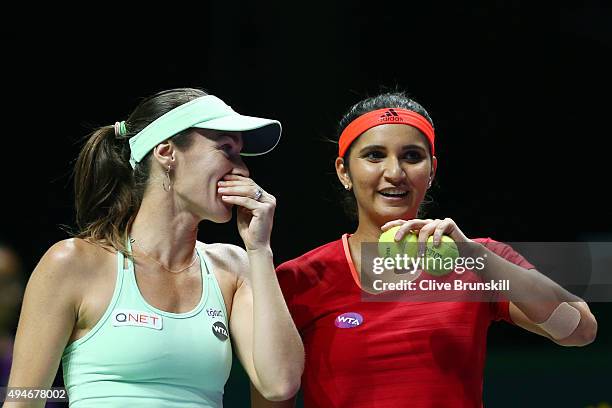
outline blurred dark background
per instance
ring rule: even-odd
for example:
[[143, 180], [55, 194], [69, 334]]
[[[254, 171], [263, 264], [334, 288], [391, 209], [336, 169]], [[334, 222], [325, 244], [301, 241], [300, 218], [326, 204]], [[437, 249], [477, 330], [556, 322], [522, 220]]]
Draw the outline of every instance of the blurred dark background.
[[[246, 159], [253, 177], [278, 199], [272, 243], [277, 264], [355, 229], [337, 203], [333, 165], [336, 149], [323, 139], [334, 138], [337, 122], [351, 103], [384, 90], [405, 90], [428, 109], [436, 126], [439, 165], [429, 217], [452, 217], [469, 237], [489, 236], [502, 241], [612, 241], [612, 208], [607, 201], [609, 165], [610, 54], [612, 50], [612, 10], [607, 2], [590, 1], [570, 6], [537, 6], [535, 2], [491, 0], [466, 3], [329, 2], [324, 4], [288, 2], [275, 6], [249, 2], [210, 2], [155, 18], [132, 18], [120, 12], [94, 23], [90, 15], [68, 21], [42, 18], [14, 21], [7, 13], [0, 31], [4, 98], [2, 150], [0, 240], [10, 243], [22, 258], [27, 276], [51, 243], [68, 237], [60, 225], [74, 225], [73, 197], [71, 173], [82, 139], [92, 128], [125, 119], [141, 98], [163, 89], [190, 86], [201, 87], [225, 100], [241, 113], [278, 118], [284, 126], [280, 145], [267, 157]], [[599, 338], [586, 348], [567, 349], [503, 323], [493, 325], [490, 331], [488, 361], [485, 377], [485, 404], [492, 407], [539, 406], [584, 407], [612, 401], [612, 343], [610, 303], [592, 303], [591, 307], [599, 322]], [[226, 392], [226, 406], [247, 406], [248, 382], [236, 361]], [[241, 243], [234, 223], [219, 225], [202, 223], [199, 236], [202, 241]]]

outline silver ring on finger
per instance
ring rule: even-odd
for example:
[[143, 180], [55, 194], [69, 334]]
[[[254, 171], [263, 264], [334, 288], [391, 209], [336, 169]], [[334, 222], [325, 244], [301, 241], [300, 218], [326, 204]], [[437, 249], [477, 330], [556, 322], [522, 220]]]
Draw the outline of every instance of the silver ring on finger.
[[256, 191], [256, 192], [253, 198], [254, 200], [259, 201], [263, 193], [261, 189], [259, 187]]

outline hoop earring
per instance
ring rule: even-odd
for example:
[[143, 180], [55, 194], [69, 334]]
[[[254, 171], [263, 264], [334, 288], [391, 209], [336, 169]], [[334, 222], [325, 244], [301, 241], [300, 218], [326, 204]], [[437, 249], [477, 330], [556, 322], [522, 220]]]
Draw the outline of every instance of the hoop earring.
[[162, 186], [164, 190], [164, 191], [169, 192], [171, 191], [172, 184], [171, 181], [169, 174], [171, 170], [171, 166], [169, 165], [167, 170], [166, 171], [166, 177], [168, 181], [168, 184], [166, 188], [165, 180], [162, 180]]

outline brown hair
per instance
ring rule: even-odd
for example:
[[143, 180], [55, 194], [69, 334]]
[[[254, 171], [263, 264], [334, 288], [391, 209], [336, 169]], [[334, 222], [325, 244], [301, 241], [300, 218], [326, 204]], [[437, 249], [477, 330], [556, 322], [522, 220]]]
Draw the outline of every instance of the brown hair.
[[[140, 207], [149, 178], [151, 165], [151, 151], [133, 170], [129, 162], [130, 150], [128, 139], [138, 133], [156, 119], [173, 109], [196, 98], [207, 95], [203, 90], [190, 88], [180, 88], [163, 91], [142, 100], [125, 122], [126, 133], [116, 137], [113, 125], [101, 127], [85, 137], [86, 141], [78, 157], [74, 171], [76, 220], [79, 231], [74, 236], [104, 246], [110, 246], [130, 257], [126, 244], [132, 223]], [[188, 129], [175, 135], [171, 135], [173, 144], [180, 150], [185, 150], [192, 144], [191, 131]]]

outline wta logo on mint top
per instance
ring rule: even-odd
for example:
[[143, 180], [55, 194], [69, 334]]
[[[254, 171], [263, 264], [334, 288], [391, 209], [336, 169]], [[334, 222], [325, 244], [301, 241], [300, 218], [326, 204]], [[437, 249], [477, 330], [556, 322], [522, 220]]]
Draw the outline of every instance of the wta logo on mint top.
[[359, 313], [349, 312], [340, 315], [336, 318], [334, 323], [336, 327], [345, 329], [357, 327], [363, 323], [363, 317]]

